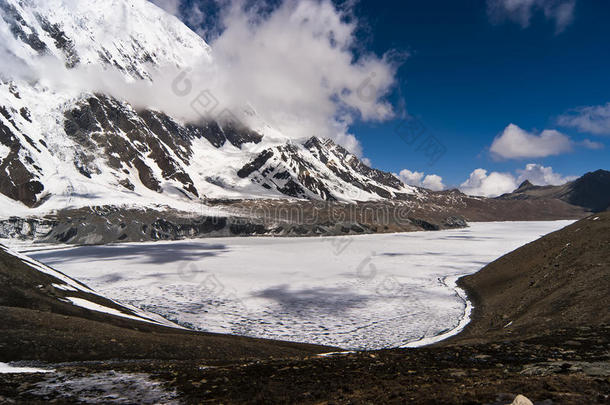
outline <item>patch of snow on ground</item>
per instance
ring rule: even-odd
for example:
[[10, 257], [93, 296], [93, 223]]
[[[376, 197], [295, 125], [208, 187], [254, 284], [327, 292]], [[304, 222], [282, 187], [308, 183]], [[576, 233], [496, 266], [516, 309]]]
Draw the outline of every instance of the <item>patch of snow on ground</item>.
[[38, 368], [26, 367], [13, 366], [9, 364], [0, 362], [0, 374], [24, 373], [48, 373], [55, 371], [51, 369], [42, 369]]
[[3, 159], [7, 157], [10, 152], [10, 148], [1, 143], [0, 142], [0, 161], [1, 163]]
[[63, 284], [57, 284], [53, 283], [52, 285], [54, 288], [66, 291], [71, 291], [75, 292], [78, 291], [78, 290], [71, 286]]
[[102, 246], [87, 246], [51, 251], [31, 252], [30, 255], [88, 284], [106, 296], [164, 316], [184, 326], [207, 331], [330, 345], [350, 349], [374, 349], [427, 344], [455, 333], [468, 322], [468, 302], [454, 285], [457, 278], [477, 271], [493, 260], [544, 235], [569, 225], [574, 221], [516, 222], [473, 223], [470, 228], [445, 231], [310, 238], [223, 238], [153, 243], [136, 243]]
[[167, 326], [176, 326], [174, 325], [167, 325], [167, 322], [162, 323], [156, 320], [150, 319], [144, 316], [137, 316], [129, 315], [115, 309], [111, 308], [98, 304], [92, 302], [81, 298], [73, 297], [66, 297], [65, 299], [72, 303], [74, 305], [91, 310], [108, 314], [121, 317], [135, 320], [148, 322], [158, 324], [164, 324]]
[[76, 376], [59, 374], [38, 384], [36, 388], [27, 393], [44, 398], [58, 399], [77, 403], [128, 404], [134, 403], [143, 404], [178, 404], [177, 395], [174, 391], [169, 391], [164, 388], [162, 383], [152, 380], [148, 374], [142, 374], [124, 373], [111, 371], [82, 376]]

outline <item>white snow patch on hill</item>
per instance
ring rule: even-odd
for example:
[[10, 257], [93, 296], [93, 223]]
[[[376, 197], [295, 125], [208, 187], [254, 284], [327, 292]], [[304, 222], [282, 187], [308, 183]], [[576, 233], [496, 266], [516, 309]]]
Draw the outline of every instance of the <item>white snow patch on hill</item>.
[[7, 157], [10, 152], [10, 149], [6, 146], [0, 143], [0, 161]]
[[0, 362], [0, 374], [28, 373], [48, 373], [55, 371], [51, 369], [44, 369], [29, 367], [25, 367], [13, 366], [9, 364]]

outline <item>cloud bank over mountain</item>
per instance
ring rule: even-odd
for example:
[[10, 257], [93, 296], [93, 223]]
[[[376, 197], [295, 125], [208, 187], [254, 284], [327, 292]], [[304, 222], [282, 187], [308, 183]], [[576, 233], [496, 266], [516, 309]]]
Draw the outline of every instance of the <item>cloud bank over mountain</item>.
[[[143, 80], [106, 67], [86, 65], [70, 68], [52, 55], [42, 56], [22, 70], [20, 56], [11, 53], [5, 40], [0, 48], [3, 61], [0, 71], [12, 78], [17, 71], [24, 79], [37, 80], [52, 89], [71, 90], [76, 94], [84, 92], [104, 92], [138, 107], [157, 109], [188, 122], [199, 121], [212, 113], [205, 108], [211, 104], [254, 127], [270, 126], [289, 139], [303, 139], [314, 136], [331, 138], [357, 154], [361, 154], [359, 143], [348, 129], [355, 120], [384, 121], [394, 116], [393, 106], [385, 99], [394, 86], [396, 70], [404, 58], [391, 52], [378, 56], [362, 48], [356, 37], [358, 22], [347, 10], [336, 8], [331, 1], [298, 1], [285, 0], [271, 10], [254, 7], [245, 8], [240, 1], [221, 2], [219, 34], [212, 39], [207, 54], [193, 57], [189, 60], [148, 68], [149, 76]], [[126, 21], [119, 17], [116, 21], [124, 25], [124, 31], [138, 35], [138, 30], [147, 29], [129, 20], [130, 14], [126, 11]], [[160, 0], [155, 3], [172, 14], [180, 14], [180, 3], [172, 0]], [[192, 17], [203, 21], [202, 10], [198, 9]], [[7, 31], [1, 35], [10, 42], [12, 35]], [[181, 90], [186, 86], [191, 90], [186, 98]], [[198, 106], [203, 108], [189, 108], [188, 104]]]
[[418, 187], [423, 187], [429, 189], [433, 191], [440, 191], [445, 189], [446, 187], [441, 176], [435, 175], [437, 174], [426, 175], [422, 172], [412, 171], [405, 169], [398, 174], [398, 178], [402, 180], [405, 184]]
[[529, 180], [532, 184], [541, 186], [550, 185], [560, 185], [576, 179], [576, 176], [571, 176], [565, 177], [553, 171], [552, 167], [546, 167], [539, 164], [531, 163], [526, 165], [524, 169], [518, 169], [516, 175], [511, 173], [494, 172], [488, 173], [488, 171], [482, 168], [478, 168], [472, 172], [467, 180], [460, 185], [459, 189], [466, 194], [471, 195], [489, 197], [494, 197], [514, 191], [524, 180]]
[[[356, 37], [359, 22], [351, 14], [348, 6], [344, 9], [337, 8], [332, 2], [311, 0], [299, 1], [285, 0], [272, 9], [254, 4], [247, 7], [240, 1], [216, 1], [220, 20], [216, 27], [200, 27], [197, 31], [202, 34], [217, 31], [217, 35], [209, 35], [214, 65], [213, 73], [204, 67], [193, 69], [189, 78], [196, 88], [209, 88], [215, 100], [251, 125], [257, 125], [250, 113], [242, 114], [247, 103], [249, 113], [253, 112], [266, 123], [292, 138], [298, 139], [314, 136], [331, 138], [361, 156], [361, 148], [355, 136], [349, 133], [349, 127], [355, 120], [382, 121], [394, 116], [393, 106], [384, 99], [394, 87], [396, 70], [405, 56], [391, 52], [379, 57], [362, 48]], [[180, 0], [155, 0], [156, 4], [195, 26], [206, 20], [204, 13], [197, 5], [181, 5]]]
[[356, 37], [357, 21], [347, 16], [346, 11], [338, 9], [329, 1], [284, 1], [270, 13], [260, 14], [257, 8], [244, 9], [239, 2], [233, 2], [222, 11], [224, 31], [211, 42], [213, 60], [218, 67], [218, 98], [224, 103], [237, 107], [248, 101], [266, 122], [291, 136], [303, 138], [312, 136], [329, 137], [354, 150], [358, 142], [347, 131], [353, 120], [382, 121], [394, 116], [392, 105], [383, 99], [393, 87], [395, 74], [399, 61], [390, 53], [379, 57], [360, 49], [357, 56], [353, 50], [360, 45]]

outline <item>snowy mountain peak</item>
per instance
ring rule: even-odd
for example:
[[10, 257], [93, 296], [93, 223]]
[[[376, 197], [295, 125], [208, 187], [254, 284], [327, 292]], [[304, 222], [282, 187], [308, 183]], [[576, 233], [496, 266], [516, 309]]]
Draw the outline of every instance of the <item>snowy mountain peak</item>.
[[[193, 108], [191, 98], [180, 98], [171, 86], [177, 72], [186, 72], [213, 62], [210, 46], [177, 19], [145, 0], [94, 0], [90, 1], [54, 0], [0, 0], [0, 52], [5, 60], [0, 66], [0, 171], [6, 174], [0, 178], [0, 205], [12, 213], [48, 212], [76, 206], [103, 205], [147, 206], [161, 204], [184, 210], [200, 209], [200, 198], [297, 198], [348, 201], [365, 201], [381, 199], [402, 199], [418, 190], [403, 184], [394, 175], [370, 168], [344, 148], [327, 139], [312, 138], [303, 144], [287, 141], [291, 138], [268, 126], [254, 130], [237, 121], [202, 116], [195, 124], [179, 117], [179, 112]], [[172, 109], [157, 108], [150, 100], [163, 99], [169, 93]], [[245, 103], [251, 116], [257, 109]]]
[[269, 190], [276, 190], [283, 194], [291, 197], [351, 202], [384, 199], [405, 199], [408, 195], [418, 193], [415, 188], [404, 185], [400, 180], [390, 173], [369, 168], [355, 156], [342, 147], [327, 139], [311, 138], [302, 145], [288, 144], [266, 149], [239, 171], [238, 175], [243, 178], [249, 178], [254, 182]]

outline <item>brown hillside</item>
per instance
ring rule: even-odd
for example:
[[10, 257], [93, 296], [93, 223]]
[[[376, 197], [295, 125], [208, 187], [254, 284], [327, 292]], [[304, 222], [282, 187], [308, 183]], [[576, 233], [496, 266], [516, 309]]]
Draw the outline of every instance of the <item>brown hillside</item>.
[[458, 283], [467, 290], [475, 306], [473, 320], [457, 339], [461, 341], [490, 341], [502, 339], [516, 339], [545, 334], [564, 328], [599, 325], [610, 322], [610, 313], [608, 299], [610, 292], [610, 211], [590, 216], [554, 233], [548, 235], [500, 258], [475, 274], [461, 279]]

